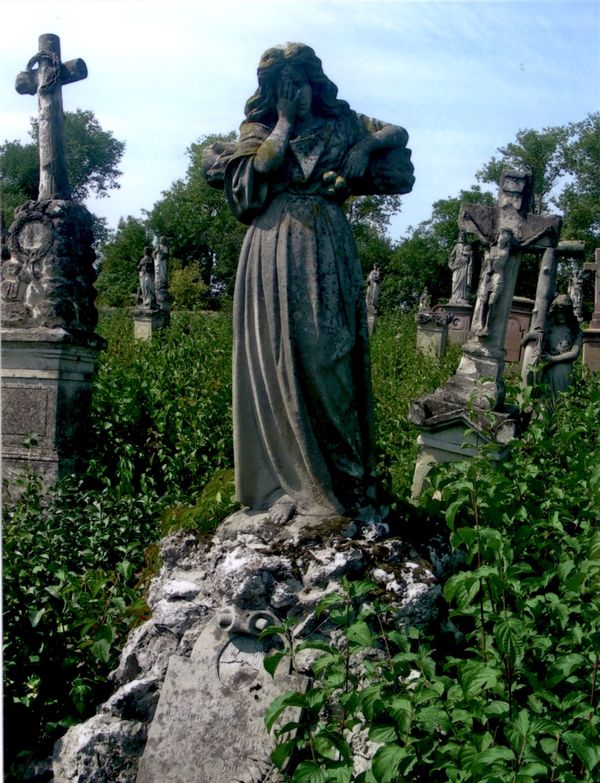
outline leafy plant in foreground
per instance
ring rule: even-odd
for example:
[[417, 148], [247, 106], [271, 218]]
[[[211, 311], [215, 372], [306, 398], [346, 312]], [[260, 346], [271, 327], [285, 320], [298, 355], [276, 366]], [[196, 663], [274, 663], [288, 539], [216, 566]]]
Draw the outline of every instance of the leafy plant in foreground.
[[[273, 703], [265, 719], [269, 728], [287, 706], [302, 707], [304, 717], [283, 727], [273, 759], [293, 783], [353, 781], [357, 783], [430, 782], [514, 783], [595, 781], [600, 769], [600, 717], [598, 713], [598, 656], [600, 652], [600, 424], [597, 416], [600, 400], [600, 378], [577, 384], [552, 410], [542, 410], [521, 441], [515, 442], [506, 461], [496, 466], [484, 457], [440, 469], [427, 503], [430, 512], [445, 515], [453, 548], [463, 553], [464, 568], [447, 579], [443, 590], [459, 641], [450, 652], [440, 635], [397, 629], [393, 612], [366, 583], [342, 584], [342, 592], [326, 598], [318, 612], [341, 632], [335, 644], [309, 640], [296, 648], [314, 647], [322, 653], [313, 667], [315, 682], [305, 693], [285, 694]], [[357, 753], [356, 737], [362, 735], [375, 744], [368, 762]], [[296, 731], [291, 740], [284, 732]]]

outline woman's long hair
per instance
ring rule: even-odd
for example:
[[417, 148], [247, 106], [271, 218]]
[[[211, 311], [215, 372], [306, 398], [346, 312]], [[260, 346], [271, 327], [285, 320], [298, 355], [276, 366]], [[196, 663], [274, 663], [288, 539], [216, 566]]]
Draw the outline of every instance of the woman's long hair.
[[337, 98], [337, 86], [324, 75], [321, 61], [311, 47], [298, 43], [289, 43], [284, 46], [279, 46], [268, 49], [262, 56], [257, 69], [258, 81], [258, 89], [247, 102], [245, 108], [246, 122], [259, 122], [270, 127], [277, 123], [277, 91], [283, 69], [292, 67], [303, 71], [310, 84], [313, 95], [312, 109], [316, 115], [326, 117], [340, 117], [351, 112], [347, 102]]

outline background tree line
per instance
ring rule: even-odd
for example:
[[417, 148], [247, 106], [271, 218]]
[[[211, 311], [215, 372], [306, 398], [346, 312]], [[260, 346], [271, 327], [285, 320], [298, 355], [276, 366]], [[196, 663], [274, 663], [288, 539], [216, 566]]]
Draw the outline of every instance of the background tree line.
[[[524, 129], [475, 173], [476, 183], [468, 190], [433, 203], [431, 217], [408, 230], [406, 236], [395, 242], [388, 235], [391, 217], [402, 209], [400, 196], [366, 196], [349, 198], [344, 207], [353, 230], [365, 276], [376, 263], [384, 276], [382, 308], [414, 303], [423, 289], [428, 288], [434, 302], [447, 299], [451, 276], [446, 262], [458, 235], [457, 219], [461, 201], [493, 204], [502, 169], [506, 165], [529, 170], [534, 176], [534, 212], [558, 211], [564, 213], [563, 238], [584, 240], [590, 257], [600, 242], [600, 115], [593, 113], [581, 121], [542, 129]], [[98, 297], [100, 305], [121, 306], [131, 305], [137, 286], [137, 264], [147, 245], [157, 236], [166, 236], [170, 249], [170, 284], [177, 306], [190, 309], [207, 306], [215, 297], [232, 294], [238, 256], [245, 229], [230, 213], [223, 192], [209, 186], [202, 173], [202, 153], [209, 144], [234, 140], [235, 132], [202, 137], [187, 148], [188, 166], [185, 176], [172, 184], [150, 210], [143, 210], [144, 218], [122, 217], [115, 232], [107, 230], [103, 220], [96, 219], [99, 258]], [[89, 195], [106, 196], [111, 188], [118, 188], [119, 166], [126, 145], [101, 128], [92, 112], [80, 110], [64, 115], [68, 166], [75, 200], [84, 201]], [[39, 165], [37, 157], [37, 123], [32, 121], [32, 143], [6, 142], [0, 146], [0, 169], [2, 173], [2, 225], [5, 232], [18, 205], [37, 196]], [[525, 256], [519, 283], [519, 293], [533, 296], [537, 274], [537, 260]], [[476, 262], [482, 259], [482, 247], [474, 240]]]

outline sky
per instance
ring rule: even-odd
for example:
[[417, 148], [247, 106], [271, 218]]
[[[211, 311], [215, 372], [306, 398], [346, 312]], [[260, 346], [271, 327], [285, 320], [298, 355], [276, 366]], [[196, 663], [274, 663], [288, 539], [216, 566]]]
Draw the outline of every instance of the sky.
[[339, 92], [356, 111], [407, 128], [416, 180], [413, 192], [402, 197], [402, 212], [393, 220], [389, 235], [396, 241], [431, 214], [431, 204], [475, 185], [475, 173], [522, 128], [541, 129], [580, 120], [600, 109], [600, 0], [286, 0], [70, 0], [0, 0], [0, 25], [3, 32], [0, 50], [0, 143], [9, 140], [29, 141], [30, 118], [37, 113], [36, 97], [16, 94], [14, 79], [37, 51], [39, 34], [54, 33], [60, 37], [63, 61], [82, 57], [88, 66], [88, 79], [63, 87], [64, 110], [91, 109], [104, 129], [126, 143], [119, 188], [106, 198], [89, 200], [86, 205], [115, 228], [120, 217], [142, 217], [175, 181], [186, 176], [188, 146], [205, 135], [238, 129], [246, 100], [256, 89], [256, 69], [261, 53], [271, 46], [295, 40], [312, 46]]

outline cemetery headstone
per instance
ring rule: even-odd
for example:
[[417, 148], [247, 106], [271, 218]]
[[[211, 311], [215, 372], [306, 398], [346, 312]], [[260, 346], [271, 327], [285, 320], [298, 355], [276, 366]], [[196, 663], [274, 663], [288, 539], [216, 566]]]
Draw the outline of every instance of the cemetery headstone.
[[505, 362], [517, 365], [521, 363], [524, 349], [522, 342], [523, 338], [529, 329], [534, 301], [528, 297], [514, 296], [509, 314], [504, 346], [505, 352]]
[[16, 80], [16, 90], [22, 94], [38, 94], [38, 105], [40, 173], [39, 197], [16, 210], [14, 222], [10, 226], [2, 261], [2, 279], [0, 290], [2, 305], [2, 416], [4, 476], [10, 486], [24, 470], [33, 468], [41, 474], [46, 485], [72, 469], [87, 444], [86, 422], [97, 353], [105, 342], [93, 332], [97, 323], [93, 240], [91, 215], [83, 206], [72, 201], [65, 160], [61, 86], [87, 77], [84, 60], [61, 61], [59, 36], [46, 34], [39, 37], [39, 50]]
[[431, 312], [421, 311], [416, 314], [417, 329], [416, 338], [416, 347], [417, 351], [431, 358], [440, 358], [445, 355], [448, 336], [448, 326], [451, 316], [443, 312]]

